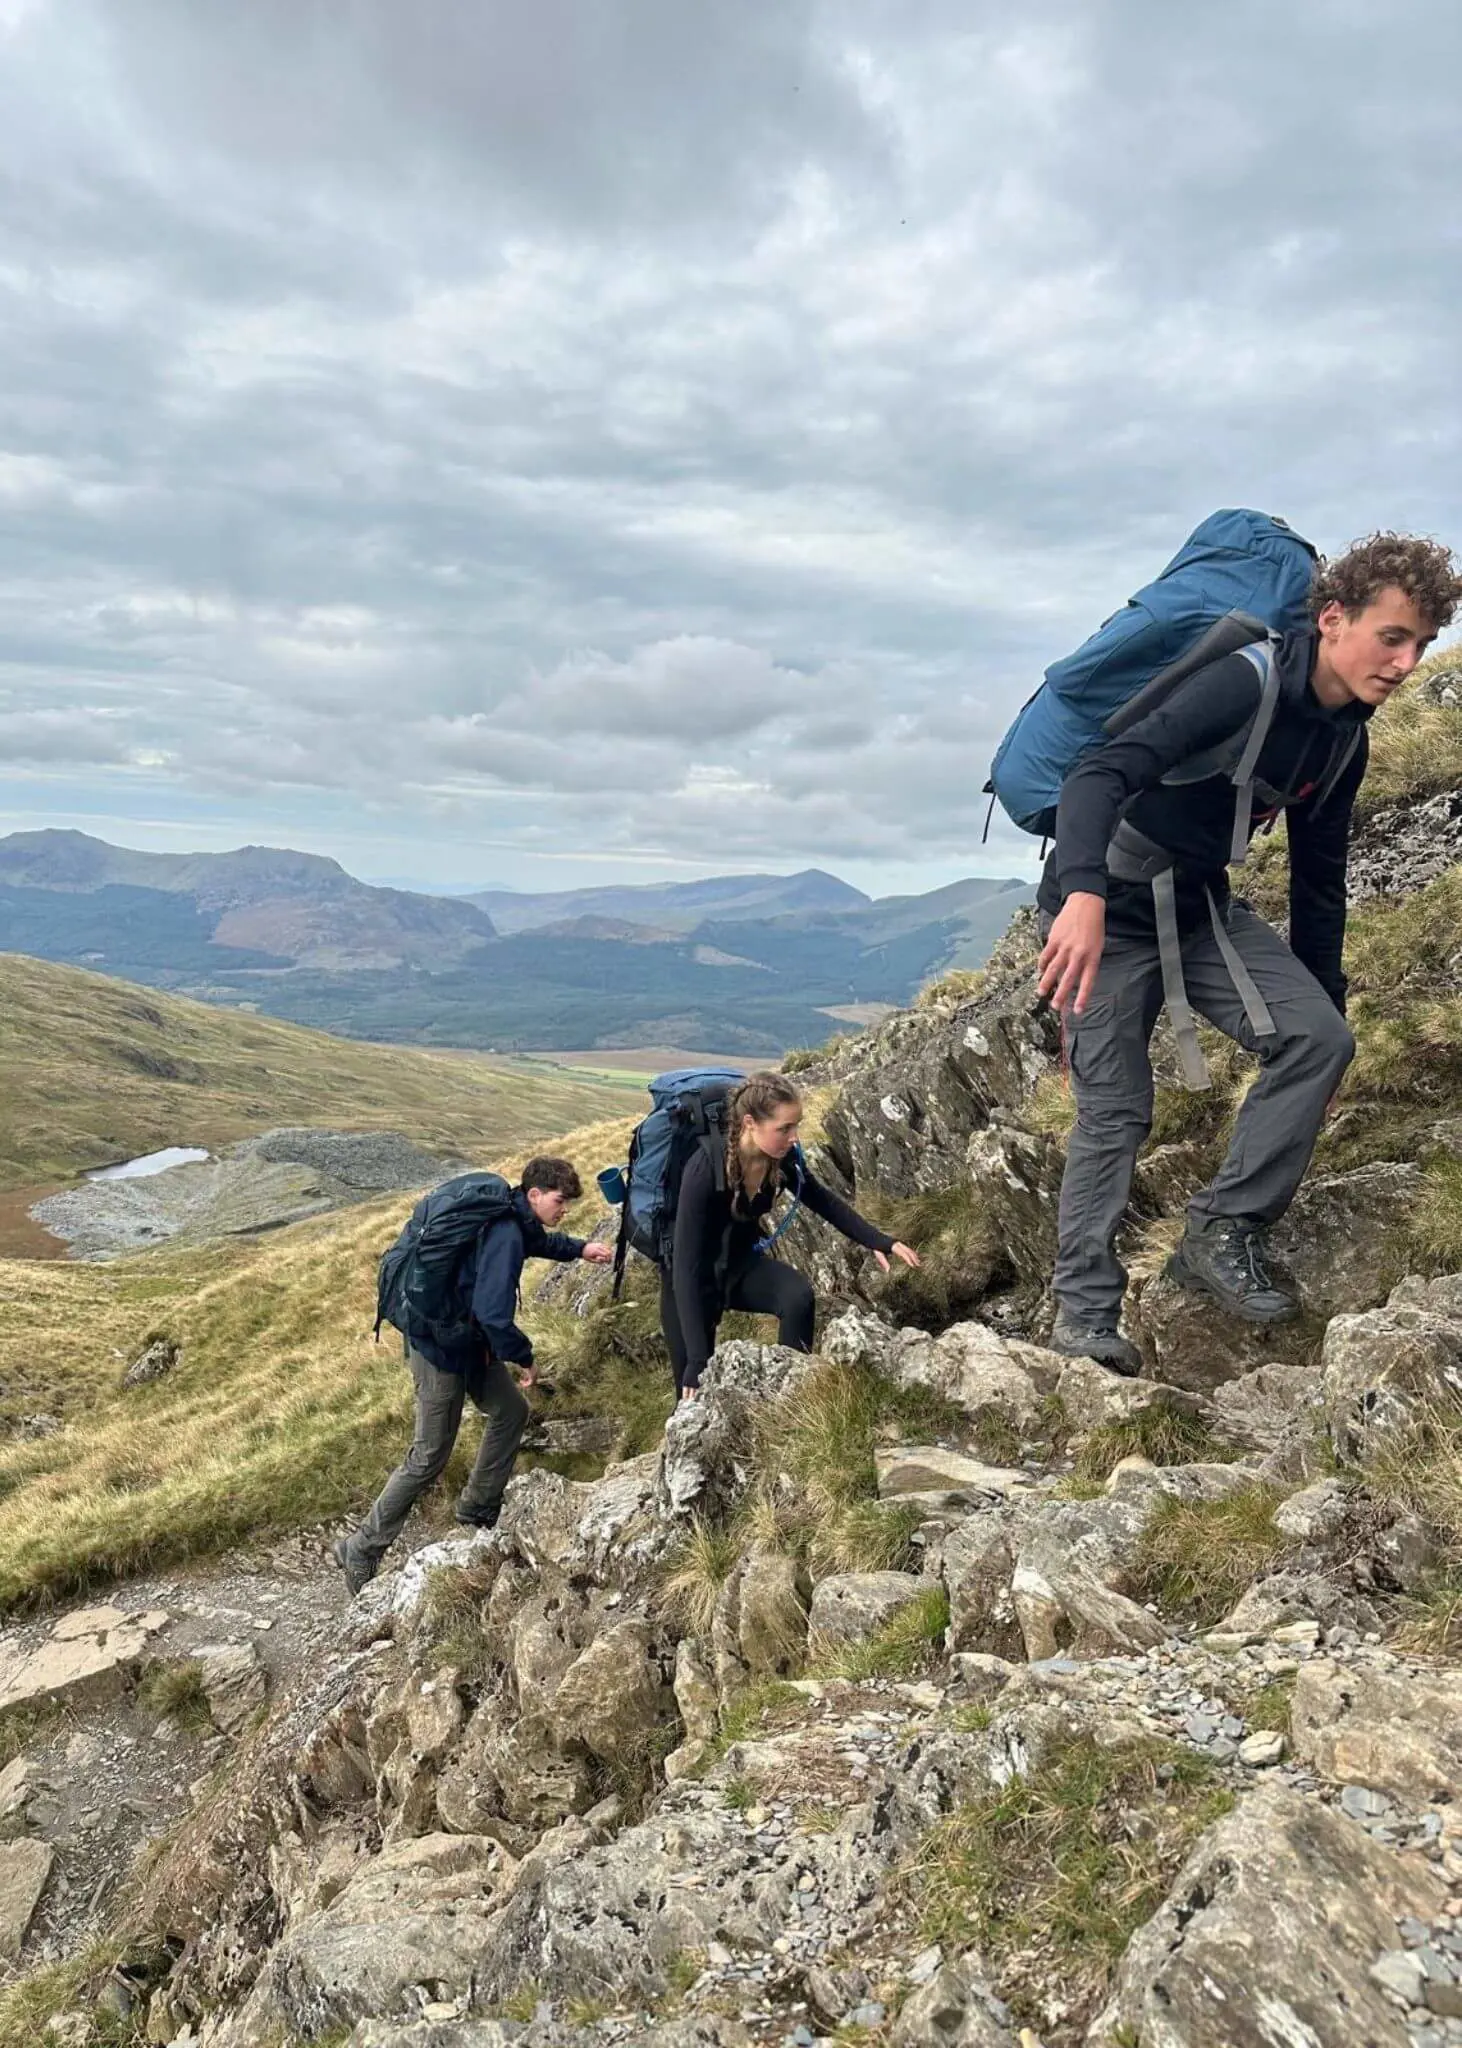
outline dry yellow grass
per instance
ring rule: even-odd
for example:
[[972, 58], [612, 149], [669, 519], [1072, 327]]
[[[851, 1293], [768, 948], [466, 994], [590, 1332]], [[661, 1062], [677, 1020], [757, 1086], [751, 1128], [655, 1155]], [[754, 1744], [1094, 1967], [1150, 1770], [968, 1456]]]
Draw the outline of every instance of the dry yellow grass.
[[470, 1054], [381, 1046], [207, 1005], [20, 955], [0, 955], [0, 1188], [29, 1186], [178, 1142], [217, 1146], [273, 1126], [293, 1124], [398, 1130], [427, 1145], [475, 1158], [635, 1105], [641, 1098], [633, 1084], [565, 1075]]
[[[0, 1607], [67, 1593], [97, 1580], [222, 1549], [246, 1539], [319, 1523], [367, 1502], [403, 1448], [412, 1407], [394, 1331], [373, 1342], [375, 1259], [399, 1228], [414, 1199], [407, 1193], [266, 1237], [144, 1256], [101, 1267], [0, 1261], [0, 1415], [11, 1421], [34, 1410], [59, 1416], [64, 1427], [51, 1435], [0, 1444]], [[585, 1173], [623, 1153], [633, 1118], [587, 1126], [551, 1142]], [[165, 1331], [182, 1345], [182, 1362], [166, 1377], [127, 1392], [119, 1387], [122, 1368], [154, 1331]], [[605, 1212], [593, 1191], [576, 1208], [570, 1226], [584, 1232]], [[514, 1173], [526, 1155], [522, 1149], [495, 1164]]]

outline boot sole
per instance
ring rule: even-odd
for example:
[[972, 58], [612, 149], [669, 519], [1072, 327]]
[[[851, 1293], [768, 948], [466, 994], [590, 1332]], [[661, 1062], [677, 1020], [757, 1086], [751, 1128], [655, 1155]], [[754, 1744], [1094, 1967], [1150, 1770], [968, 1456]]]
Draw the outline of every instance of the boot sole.
[[1297, 1302], [1277, 1312], [1259, 1313], [1238, 1305], [1221, 1293], [1203, 1276], [1187, 1266], [1176, 1251], [1170, 1257], [1163, 1270], [1164, 1276], [1189, 1291], [1203, 1295], [1228, 1315], [1256, 1327], [1278, 1326], [1296, 1320], [1300, 1314], [1300, 1306]]

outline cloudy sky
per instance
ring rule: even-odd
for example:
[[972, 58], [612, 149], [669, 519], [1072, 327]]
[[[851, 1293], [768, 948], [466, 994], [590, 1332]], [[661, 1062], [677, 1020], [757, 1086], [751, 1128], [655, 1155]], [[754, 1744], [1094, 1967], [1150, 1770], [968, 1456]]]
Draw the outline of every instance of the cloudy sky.
[[1222, 503], [1278, 510], [1327, 550], [1381, 524], [1462, 538], [1457, 115], [1462, 10], [1451, 0], [1242, 0], [1199, 10], [1163, 0], [614, 0], [247, 0], [0, 0], [0, 830], [59, 823], [166, 850], [267, 841], [331, 853], [365, 876], [539, 887], [823, 864], [878, 892], [1021, 868], [1026, 845], [1006, 828], [980, 847], [990, 749], [1043, 668], [1157, 568], [1196, 519]]

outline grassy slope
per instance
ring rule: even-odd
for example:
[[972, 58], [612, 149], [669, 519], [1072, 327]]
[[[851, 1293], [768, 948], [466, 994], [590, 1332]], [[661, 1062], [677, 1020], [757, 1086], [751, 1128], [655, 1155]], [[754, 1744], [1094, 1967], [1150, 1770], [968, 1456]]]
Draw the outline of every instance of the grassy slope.
[[525, 1071], [481, 1059], [347, 1041], [254, 1015], [224, 1011], [108, 978], [16, 955], [0, 955], [0, 1188], [38, 1184], [175, 1142], [217, 1145], [273, 1126], [295, 1124], [397, 1129], [429, 1145], [473, 1156], [506, 1148], [605, 1114], [635, 1098], [607, 1080]]
[[[289, 1530], [365, 1505], [399, 1456], [409, 1435], [410, 1395], [394, 1332], [372, 1342], [375, 1259], [400, 1226], [413, 1198], [405, 1194], [255, 1239], [145, 1255], [102, 1267], [0, 1262], [0, 1428], [36, 1411], [59, 1416], [65, 1427], [49, 1436], [0, 1442], [0, 1608], [157, 1564], [223, 1549], [243, 1538]], [[574, 1131], [554, 1141], [587, 1172], [624, 1154], [632, 1117]], [[153, 1333], [167, 1333], [183, 1344], [183, 1360], [170, 1376], [126, 1393], [118, 1386], [122, 1369]], [[535, 1311], [529, 1298], [526, 1319], [542, 1329], [544, 1363], [554, 1360], [560, 1318]], [[605, 1212], [592, 1193], [569, 1221], [583, 1233]], [[525, 1154], [520, 1150], [494, 1163], [515, 1172]]]

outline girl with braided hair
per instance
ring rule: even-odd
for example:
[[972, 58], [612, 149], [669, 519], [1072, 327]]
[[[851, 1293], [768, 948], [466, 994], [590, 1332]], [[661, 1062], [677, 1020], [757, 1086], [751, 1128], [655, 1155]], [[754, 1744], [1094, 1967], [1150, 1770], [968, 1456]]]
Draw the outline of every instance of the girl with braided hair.
[[728, 1308], [778, 1317], [778, 1343], [806, 1353], [812, 1346], [816, 1306], [811, 1285], [800, 1272], [764, 1253], [764, 1221], [784, 1186], [797, 1185], [801, 1201], [852, 1241], [868, 1248], [886, 1273], [891, 1255], [910, 1267], [920, 1264], [916, 1253], [868, 1222], [812, 1174], [798, 1156], [789, 1173], [804, 1108], [797, 1088], [783, 1075], [764, 1072], [751, 1075], [729, 1097], [723, 1174], [713, 1148], [702, 1144], [685, 1165], [676, 1211], [670, 1271], [661, 1273], [661, 1320], [681, 1399], [694, 1399], [722, 1315]]

